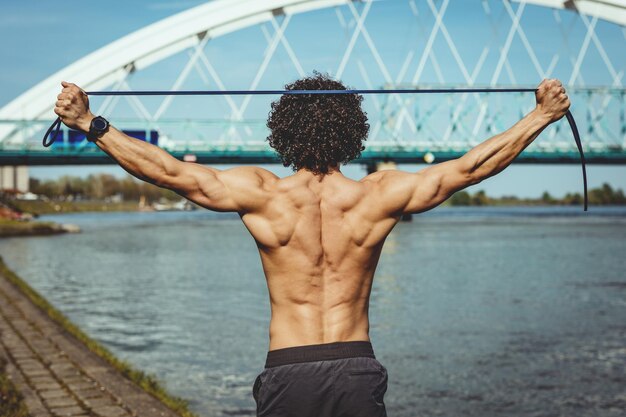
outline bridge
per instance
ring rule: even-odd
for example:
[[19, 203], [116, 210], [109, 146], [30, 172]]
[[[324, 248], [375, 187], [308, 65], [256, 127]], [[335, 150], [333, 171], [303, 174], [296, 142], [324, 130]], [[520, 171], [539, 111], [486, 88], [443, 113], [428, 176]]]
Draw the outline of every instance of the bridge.
[[[60, 141], [50, 148], [41, 147], [41, 138], [55, 116], [52, 111], [61, 80], [73, 81], [88, 91], [147, 89], [205, 89], [209, 90], [277, 88], [316, 69], [327, 72], [356, 88], [376, 88], [535, 87], [542, 78], [559, 78], [566, 84], [589, 164], [626, 164], [626, 116], [623, 80], [626, 63], [626, 1], [550, 0], [452, 2], [448, 0], [214, 0], [158, 21], [101, 48], [58, 71], [0, 108], [0, 166], [112, 164], [110, 157], [66, 128]], [[187, 99], [170, 97], [127, 97], [92, 98], [92, 109], [136, 137], [154, 142], [178, 158], [203, 163], [274, 163], [279, 161], [265, 140], [268, 134], [265, 121], [271, 100], [278, 97], [227, 96]], [[473, 94], [425, 96], [392, 94], [366, 97], [364, 105], [370, 119], [371, 130], [360, 163], [372, 166], [381, 161], [408, 163], [454, 159], [492, 135], [506, 129], [535, 106], [533, 94]], [[578, 153], [565, 120], [551, 126], [517, 158], [516, 163], [578, 163]], [[312, 38], [324, 43], [322, 49]], [[468, 18], [473, 25], [462, 24]]]

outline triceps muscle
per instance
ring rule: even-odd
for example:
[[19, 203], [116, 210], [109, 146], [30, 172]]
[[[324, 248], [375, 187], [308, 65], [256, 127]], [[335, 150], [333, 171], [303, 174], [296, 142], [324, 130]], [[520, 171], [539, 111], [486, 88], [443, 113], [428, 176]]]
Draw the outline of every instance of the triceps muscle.
[[441, 204], [456, 192], [479, 182], [477, 178], [473, 175], [470, 161], [465, 156], [460, 158], [440, 163], [436, 165], [427, 167], [412, 175], [416, 176], [413, 192], [409, 201], [403, 211], [403, 214], [416, 213], [427, 211]]
[[220, 171], [214, 168], [208, 167], [193, 163], [182, 163], [181, 169], [177, 172], [175, 176], [169, 176], [165, 178], [162, 184], [156, 184], [174, 191], [185, 198], [205, 208], [215, 211], [237, 211], [238, 207], [233, 200], [231, 191], [229, 189], [220, 178]]

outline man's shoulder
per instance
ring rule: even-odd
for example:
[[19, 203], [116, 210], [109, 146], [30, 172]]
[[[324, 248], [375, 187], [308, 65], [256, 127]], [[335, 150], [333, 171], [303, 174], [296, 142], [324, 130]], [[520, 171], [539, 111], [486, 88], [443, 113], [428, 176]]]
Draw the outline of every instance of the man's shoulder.
[[225, 177], [236, 179], [242, 181], [252, 181], [258, 183], [259, 185], [276, 182], [280, 178], [269, 170], [256, 166], [243, 165], [231, 168], [221, 171], [219, 175]]
[[392, 182], [406, 180], [412, 178], [417, 175], [414, 173], [407, 172], [394, 169], [386, 169], [384, 170], [376, 171], [362, 178], [359, 182], [366, 185], [371, 186], [385, 186]]

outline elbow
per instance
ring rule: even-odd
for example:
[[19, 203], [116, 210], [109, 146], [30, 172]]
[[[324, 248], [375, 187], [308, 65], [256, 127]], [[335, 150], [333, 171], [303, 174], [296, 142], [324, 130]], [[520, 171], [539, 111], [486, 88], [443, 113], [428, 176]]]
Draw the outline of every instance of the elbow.
[[159, 187], [165, 187], [172, 182], [171, 177], [163, 170], [156, 170], [158, 171], [151, 172], [150, 175], [142, 175], [142, 179], [147, 182]]
[[156, 169], [153, 173], [151, 173], [149, 182], [157, 186], [164, 188], [172, 188], [172, 186], [178, 183], [182, 172], [181, 168], [178, 163], [174, 164], [164, 163]]
[[152, 177], [144, 179], [145, 181], [154, 185], [158, 187], [165, 188], [167, 188], [167, 185], [172, 181], [168, 181], [167, 178], [159, 176], [152, 176]]
[[469, 186], [477, 185], [477, 184], [481, 183], [484, 178], [485, 180], [485, 177], [480, 175], [478, 171], [474, 171], [466, 174], [467, 176], [467, 182]]
[[146, 182], [161, 188], [171, 189], [177, 191], [174, 189], [178, 181], [177, 177], [163, 170], [159, 170], [155, 172], [151, 172], [149, 175], [145, 175], [139, 178]]
[[482, 164], [479, 163], [478, 159], [474, 158], [467, 158], [467, 154], [461, 158], [462, 162], [461, 171], [465, 179], [465, 183], [469, 186], [478, 184], [486, 177], [483, 173], [484, 170]]

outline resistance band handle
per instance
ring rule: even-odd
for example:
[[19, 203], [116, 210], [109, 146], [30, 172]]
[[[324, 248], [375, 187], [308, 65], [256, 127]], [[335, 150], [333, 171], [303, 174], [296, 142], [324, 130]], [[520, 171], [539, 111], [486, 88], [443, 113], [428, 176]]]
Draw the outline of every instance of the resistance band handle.
[[[47, 130], [43, 138], [42, 145], [45, 147], [50, 147], [56, 140], [60, 132], [61, 126], [61, 121], [60, 117], [58, 117]], [[48, 142], [48, 137], [50, 139]]]
[[578, 129], [574, 118], [569, 109], [565, 115], [570, 127], [575, 141], [579, 152], [581, 162], [583, 178], [584, 194], [583, 192], [584, 204], [584, 211], [588, 211], [588, 201], [587, 184], [586, 167], [586, 163], [581, 141]]

